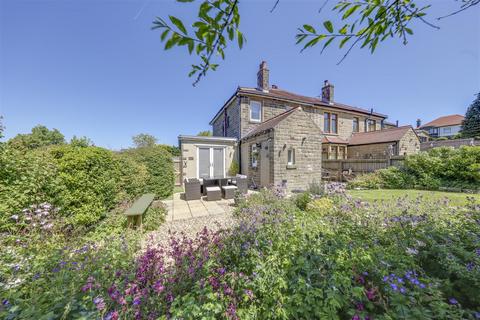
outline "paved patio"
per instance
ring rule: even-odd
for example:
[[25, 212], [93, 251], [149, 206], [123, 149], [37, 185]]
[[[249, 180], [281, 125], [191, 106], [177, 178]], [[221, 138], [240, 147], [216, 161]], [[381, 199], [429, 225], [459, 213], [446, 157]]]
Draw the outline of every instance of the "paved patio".
[[177, 193], [173, 195], [173, 199], [163, 200], [162, 201], [166, 206], [168, 211], [166, 221], [171, 221], [187, 219], [220, 214], [229, 213], [233, 210], [233, 206], [234, 200], [232, 199], [227, 200], [223, 199], [218, 201], [207, 201], [202, 198], [201, 200], [196, 200], [186, 201], [180, 198], [181, 193]]

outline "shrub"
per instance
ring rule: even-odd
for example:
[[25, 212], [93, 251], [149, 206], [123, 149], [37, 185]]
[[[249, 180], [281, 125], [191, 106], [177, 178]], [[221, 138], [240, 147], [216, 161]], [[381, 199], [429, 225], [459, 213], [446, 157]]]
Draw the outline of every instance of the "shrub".
[[405, 173], [397, 167], [388, 167], [390, 168], [379, 170], [378, 174], [382, 182], [381, 181], [382, 188], [395, 189], [399, 189], [410, 188], [414, 185], [412, 177]]
[[380, 189], [382, 186], [382, 182], [381, 178], [378, 173], [373, 172], [375, 173], [366, 174], [362, 174], [358, 176], [348, 184], [348, 187], [352, 189], [360, 188], [361, 189]]
[[334, 203], [330, 198], [326, 197], [321, 197], [323, 198], [316, 199], [311, 202], [307, 205], [306, 211], [317, 214], [321, 215], [325, 215], [329, 213], [331, 213], [334, 208]]
[[234, 176], [238, 174], [240, 170], [240, 169], [239, 165], [237, 161], [233, 160], [229, 169], [228, 173], [230, 176]]
[[157, 197], [162, 198], [168, 197], [173, 193], [175, 176], [174, 175], [174, 168], [171, 154], [165, 150], [162, 146], [156, 146], [152, 147], [147, 147], [131, 149], [124, 152], [126, 154], [146, 166], [149, 175], [146, 183], [145, 191], [155, 193]]
[[143, 218], [143, 229], [146, 231], [152, 231], [158, 229], [159, 226], [165, 222], [167, 210], [161, 205], [156, 205], [154, 204], [148, 209]]
[[312, 195], [308, 192], [304, 192], [300, 194], [298, 194], [295, 198], [295, 203], [297, 207], [301, 210], [306, 210], [307, 206], [312, 200]]
[[55, 204], [61, 207], [61, 212], [64, 216], [68, 217], [68, 221], [74, 225], [90, 225], [96, 222], [109, 210], [113, 208], [116, 203], [117, 195], [120, 190], [120, 176], [118, 164], [110, 151], [99, 147], [74, 147], [68, 145], [59, 147], [52, 148], [51, 152], [56, 160], [59, 179], [62, 187], [55, 199]]
[[12, 215], [17, 214], [23, 209], [31, 205], [47, 202], [53, 203], [61, 187], [61, 182], [58, 176], [58, 169], [55, 160], [47, 149], [39, 149], [28, 151], [21, 151], [6, 145], [0, 154], [0, 232], [10, 231], [11, 232], [15, 230], [15, 226], [14, 222], [11, 218]]

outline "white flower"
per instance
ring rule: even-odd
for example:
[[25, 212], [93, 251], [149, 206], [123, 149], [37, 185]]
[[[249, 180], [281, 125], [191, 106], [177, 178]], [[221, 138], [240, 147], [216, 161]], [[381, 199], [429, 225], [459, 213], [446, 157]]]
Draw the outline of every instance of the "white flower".
[[19, 217], [18, 215], [12, 215], [11, 218], [16, 221], [20, 218]]

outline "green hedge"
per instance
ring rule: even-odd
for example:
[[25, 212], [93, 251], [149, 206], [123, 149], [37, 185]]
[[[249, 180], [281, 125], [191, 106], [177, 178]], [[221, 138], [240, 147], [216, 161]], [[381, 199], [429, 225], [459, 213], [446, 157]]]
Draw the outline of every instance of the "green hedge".
[[158, 147], [136, 149], [127, 153], [116, 153], [103, 148], [92, 146], [83, 147], [70, 145], [52, 146], [30, 150], [20, 149], [7, 145], [0, 153], [0, 232], [15, 232], [16, 225], [11, 217], [31, 205], [47, 202], [59, 208], [59, 214], [66, 218], [66, 222], [73, 226], [89, 226], [99, 221], [107, 212], [121, 202], [132, 199], [146, 192], [153, 192], [159, 197], [165, 197], [172, 194], [174, 185], [174, 171], [171, 156], [164, 148]]
[[147, 192], [155, 193], [158, 198], [164, 198], [169, 196], [173, 193], [175, 176], [174, 173], [174, 168], [171, 154], [161, 145], [156, 145], [158, 146], [136, 148], [127, 150], [122, 153], [123, 155], [135, 160], [145, 165], [149, 174], [146, 189]]
[[401, 168], [392, 167], [357, 177], [349, 185], [350, 188], [357, 188], [357, 187], [370, 189], [381, 188], [399, 189], [408, 188], [418, 188], [423, 189], [436, 190], [442, 187], [455, 187], [463, 189], [480, 189], [480, 147], [476, 146], [464, 146], [457, 149], [444, 147], [431, 149], [427, 152], [423, 152], [415, 155], [407, 156]]

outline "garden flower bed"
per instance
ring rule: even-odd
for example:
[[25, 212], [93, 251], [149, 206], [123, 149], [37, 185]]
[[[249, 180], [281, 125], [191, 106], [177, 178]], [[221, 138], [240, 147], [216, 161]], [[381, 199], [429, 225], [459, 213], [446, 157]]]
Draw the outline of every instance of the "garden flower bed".
[[[325, 319], [480, 319], [480, 205], [472, 201], [464, 206], [456, 207], [445, 202], [403, 198], [394, 201], [371, 204], [348, 198], [340, 186], [333, 186], [326, 195], [316, 196], [305, 194], [289, 199], [282, 198], [280, 193], [265, 191], [240, 202], [235, 214], [236, 223], [229, 228], [211, 231], [207, 227], [192, 238], [180, 233], [171, 234], [168, 243], [152, 242], [139, 253], [133, 241], [112, 238], [100, 245], [83, 248], [69, 248], [58, 253], [46, 272], [17, 288], [4, 291], [0, 317], [11, 318], [41, 317], [58, 318], [88, 317], [106, 319]], [[73, 262], [82, 262], [81, 267], [72, 266]]]

